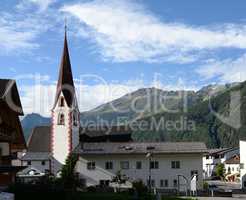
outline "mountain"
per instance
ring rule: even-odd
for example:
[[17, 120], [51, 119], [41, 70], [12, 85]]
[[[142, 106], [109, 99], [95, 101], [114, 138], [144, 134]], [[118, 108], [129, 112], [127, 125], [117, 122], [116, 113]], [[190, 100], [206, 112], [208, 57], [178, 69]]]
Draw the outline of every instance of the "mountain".
[[194, 91], [164, 91], [159, 89], [153, 88], [144, 88], [128, 94], [120, 98], [110, 102], [102, 105], [90, 111], [81, 113], [80, 119], [83, 124], [93, 123], [95, 122], [98, 124], [106, 123], [113, 124], [117, 124], [126, 122], [130, 122], [137, 119], [156, 114], [163, 111], [168, 110], [173, 110], [178, 109], [182, 107], [185, 99], [187, 100], [187, 105], [189, 106], [193, 104], [197, 101], [198, 97]]
[[[238, 145], [238, 141], [239, 137], [244, 137], [246, 133], [244, 133], [246, 122], [246, 116], [243, 110], [246, 110], [246, 82], [241, 83], [235, 83], [223, 85], [209, 85], [200, 89], [199, 91], [166, 91], [154, 88], [143, 88], [108, 103], [102, 105], [90, 111], [81, 113], [81, 126], [100, 124], [109, 125], [122, 124], [126, 123], [133, 126], [133, 138], [137, 141], [204, 141], [210, 147], [221, 147], [234, 146]], [[242, 126], [239, 128], [232, 128], [212, 113], [220, 114], [220, 116], [224, 116], [228, 115], [231, 103], [230, 99], [233, 92], [241, 92], [241, 122]], [[38, 125], [46, 125], [50, 123], [50, 119], [41, 116], [37, 114], [29, 114], [22, 121], [22, 123], [27, 139], [32, 128]], [[158, 129], [150, 127], [152, 120], [157, 126], [164, 118], [164, 126]], [[235, 113], [239, 110], [235, 104], [231, 111]], [[145, 124], [145, 130], [140, 129], [138, 124]], [[180, 126], [175, 128], [171, 126]], [[213, 107], [213, 112], [210, 111]]]
[[23, 128], [24, 134], [26, 141], [27, 141], [30, 135], [33, 128], [37, 126], [48, 125], [50, 124], [50, 118], [47, 118], [42, 116], [38, 114], [32, 113], [33, 114], [29, 114], [24, 117], [21, 121], [22, 126]]
[[[137, 123], [139, 124], [144, 122], [148, 124], [148, 128], [145, 130], [140, 130], [139, 128], [135, 131], [133, 136], [135, 140], [142, 141], [150, 140], [175, 141], [202, 141], [206, 143], [208, 147], [212, 148], [225, 147], [238, 146], [239, 139], [246, 139], [246, 133], [245, 131], [246, 127], [246, 82], [228, 85], [218, 92], [213, 92], [209, 99], [208, 94], [211, 87], [204, 88], [196, 93], [201, 98], [196, 103], [189, 107], [186, 112], [182, 111], [174, 113], [163, 112], [152, 116], [140, 119]], [[153, 121], [157, 124], [164, 123], [164, 127], [158, 128], [155, 127], [151, 129], [151, 125]], [[167, 122], [170, 122], [169, 127], [165, 126]]]

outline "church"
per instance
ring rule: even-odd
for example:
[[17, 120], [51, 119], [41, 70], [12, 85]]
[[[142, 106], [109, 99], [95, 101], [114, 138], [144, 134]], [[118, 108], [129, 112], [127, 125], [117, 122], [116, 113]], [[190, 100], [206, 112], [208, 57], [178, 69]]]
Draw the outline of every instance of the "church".
[[67, 32], [65, 31], [63, 51], [62, 54], [56, 91], [54, 104], [51, 110], [51, 126], [40, 126], [33, 129], [28, 142], [28, 151], [22, 159], [23, 166], [29, 166], [20, 176], [26, 176], [28, 171], [28, 173], [42, 175], [46, 173], [59, 174], [62, 166], [64, 164], [67, 157], [79, 144], [79, 142], [127, 142], [131, 141], [131, 132], [130, 128], [122, 126], [114, 127], [102, 127], [100, 126], [92, 128], [80, 126], [80, 112], [76, 95], [70, 59], [67, 38]]
[[194, 176], [198, 177], [197, 182], [198, 188], [202, 188], [203, 177], [202, 158], [207, 149], [204, 143], [196, 142], [181, 142], [177, 143], [165, 142], [146, 143], [134, 142], [131, 137], [132, 132], [130, 128], [125, 126], [105, 127], [96, 127], [93, 129], [86, 127], [81, 127], [80, 122], [80, 114], [73, 77], [68, 47], [67, 34], [65, 30], [64, 43], [54, 104], [51, 113], [51, 122], [50, 126], [43, 126], [34, 128], [28, 142], [28, 149], [26, 153], [22, 158], [22, 164], [28, 167], [18, 175], [26, 180], [36, 178], [50, 173], [59, 176], [62, 166], [69, 154], [73, 153], [79, 156], [76, 166], [75, 171], [86, 186], [99, 185], [109, 185], [117, 173], [122, 173], [129, 183], [137, 180], [141, 180], [147, 185], [158, 188], [169, 189], [177, 188], [182, 181], [191, 180]]

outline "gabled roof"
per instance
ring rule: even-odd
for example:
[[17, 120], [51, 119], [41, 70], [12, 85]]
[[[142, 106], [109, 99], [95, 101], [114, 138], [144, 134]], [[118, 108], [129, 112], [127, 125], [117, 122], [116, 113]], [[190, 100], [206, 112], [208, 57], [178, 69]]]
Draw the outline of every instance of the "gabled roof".
[[223, 163], [227, 164], [240, 164], [240, 155], [234, 155], [234, 156], [228, 159]]
[[11, 148], [14, 149], [19, 149], [21, 150], [26, 148], [26, 144], [22, 128], [19, 117], [19, 115], [23, 115], [23, 112], [21, 103], [16, 83], [14, 80], [8, 79], [0, 79], [0, 111], [1, 109], [0, 116], [0, 121], [1, 137], [0, 139], [5, 140], [11, 141]]
[[21, 103], [18, 91], [17, 86], [15, 81], [10, 79], [0, 79], [0, 101], [4, 102], [11, 110], [19, 114], [19, 115], [23, 115], [23, 112]]
[[204, 143], [196, 142], [169, 142], [147, 143], [142, 143], [130, 142], [128, 143], [84, 143], [79, 146], [75, 149], [75, 153], [79, 153], [81, 155], [107, 154], [148, 154], [146, 153], [151, 152], [154, 154], [180, 154], [187, 153], [191, 154], [196, 153], [202, 154], [207, 152], [207, 149], [205, 144]]
[[229, 148], [225, 148], [213, 149], [209, 149], [208, 152], [209, 155], [220, 155], [230, 152], [235, 151], [240, 149], [237, 147], [231, 147]]
[[51, 142], [50, 133], [51, 127], [49, 126], [39, 126], [34, 128], [28, 142], [28, 152], [50, 152], [50, 140]]
[[67, 41], [67, 35], [65, 30], [65, 34], [64, 43], [63, 52], [61, 60], [59, 75], [57, 86], [56, 94], [55, 98], [55, 102], [54, 106], [56, 105], [59, 97], [62, 92], [64, 96], [66, 102], [69, 107], [72, 105], [75, 93], [72, 71], [71, 66], [69, 53]]

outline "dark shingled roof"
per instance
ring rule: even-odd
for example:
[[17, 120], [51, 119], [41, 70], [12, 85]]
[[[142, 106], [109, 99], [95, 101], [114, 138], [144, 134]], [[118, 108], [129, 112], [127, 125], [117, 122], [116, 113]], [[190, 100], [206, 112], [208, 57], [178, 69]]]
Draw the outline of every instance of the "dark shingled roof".
[[240, 149], [237, 147], [232, 147], [228, 148], [224, 148], [214, 149], [209, 149], [208, 151], [208, 155], [221, 155], [227, 153], [231, 151], [234, 151]]
[[65, 31], [65, 35], [63, 52], [61, 60], [59, 75], [59, 77], [57, 85], [57, 89], [55, 98], [55, 102], [54, 106], [55, 106], [61, 93], [62, 92], [64, 96], [65, 100], [69, 107], [72, 105], [75, 93], [75, 90], [74, 85], [72, 72], [70, 60], [68, 47], [67, 40], [66, 32]]
[[28, 142], [28, 152], [50, 152], [50, 142], [51, 138], [50, 137], [50, 133], [51, 127], [49, 126], [39, 126], [34, 128]]
[[177, 154], [188, 153], [206, 153], [207, 151], [206, 145], [204, 143], [196, 142], [170, 142], [148, 143], [140, 143], [131, 142], [127, 143], [84, 143], [79, 146], [75, 149], [75, 153], [79, 153], [81, 155], [105, 154], [147, 154], [145, 153], [151, 152], [157, 154], [174, 154], [179, 153]]
[[23, 115], [23, 112], [21, 103], [18, 91], [17, 86], [15, 81], [10, 79], [0, 79], [0, 101], [2, 101], [6, 103], [10, 109], [19, 114], [19, 115]]
[[127, 135], [132, 133], [132, 130], [127, 126], [90, 126], [92, 127], [88, 126], [90, 127], [81, 127], [80, 132], [80, 134], [85, 134], [89, 136], [90, 137], [96, 137], [108, 135]]
[[11, 140], [11, 148], [14, 149], [19, 149], [21, 150], [26, 148], [26, 144], [22, 128], [19, 117], [21, 115], [23, 115], [23, 112], [21, 103], [16, 83], [14, 80], [8, 79], [0, 79], [0, 111], [1, 109], [0, 116], [0, 124], [1, 134], [0, 138], [3, 140]]

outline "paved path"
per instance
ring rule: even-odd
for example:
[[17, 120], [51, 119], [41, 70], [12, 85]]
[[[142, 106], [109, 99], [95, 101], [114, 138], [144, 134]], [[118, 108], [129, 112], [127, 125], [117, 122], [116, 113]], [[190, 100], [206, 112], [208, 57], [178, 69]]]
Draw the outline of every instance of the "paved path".
[[227, 198], [219, 197], [197, 197], [198, 200], [244, 200], [245, 199], [246, 200], [246, 194], [242, 195], [233, 195], [233, 197], [231, 198], [225, 197]]

